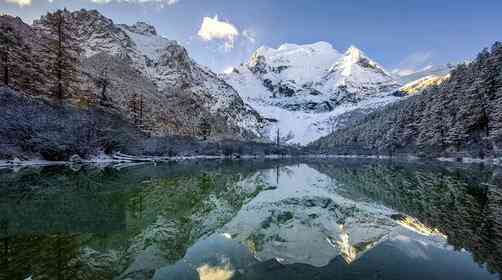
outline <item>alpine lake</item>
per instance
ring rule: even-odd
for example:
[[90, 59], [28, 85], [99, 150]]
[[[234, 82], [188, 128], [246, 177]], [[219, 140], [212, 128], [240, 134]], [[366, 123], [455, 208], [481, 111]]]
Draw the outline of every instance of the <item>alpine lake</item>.
[[496, 166], [423, 161], [350, 159], [302, 159], [205, 160], [171, 162], [159, 164], [100, 166], [91, 165], [31, 167], [0, 169], [0, 279], [17, 280], [109, 279], [138, 280], [143, 279], [206, 280], [253, 279], [261, 280], [320, 279], [501, 279], [502, 267], [502, 168]]

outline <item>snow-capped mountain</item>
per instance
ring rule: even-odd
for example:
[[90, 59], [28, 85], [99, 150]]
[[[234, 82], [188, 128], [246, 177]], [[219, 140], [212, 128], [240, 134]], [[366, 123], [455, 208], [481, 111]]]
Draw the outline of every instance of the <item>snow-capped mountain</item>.
[[[129, 74], [134, 71], [142, 77], [135, 77], [136, 81], [143, 79], [142, 85], [129, 83], [125, 78], [115, 82], [115, 88], [109, 91], [115, 101], [126, 109], [128, 95], [132, 95], [131, 89], [138, 87], [145, 103], [147, 113], [154, 117], [149, 122], [156, 128], [152, 130], [156, 134], [179, 134], [192, 136], [197, 133], [195, 128], [204, 119], [214, 127], [210, 129], [221, 137], [259, 138], [265, 122], [256, 111], [242, 101], [238, 93], [215, 73], [192, 60], [185, 48], [176, 42], [158, 35], [154, 27], [141, 21], [133, 25], [117, 24], [97, 11], [80, 10], [72, 12], [65, 15], [75, 22], [77, 27], [76, 36], [82, 45], [84, 61], [88, 62], [86, 72], [89, 84], [92, 84], [93, 76], [100, 72], [106, 71], [110, 76], [115, 71], [126, 71], [113, 66], [130, 67]], [[45, 24], [45, 16], [34, 22], [34, 27], [43, 30]], [[153, 90], [145, 92], [144, 88], [149, 88], [153, 85]], [[106, 65], [105, 60], [115, 62]], [[107, 59], [102, 54], [113, 57]], [[98, 59], [92, 59], [96, 56], [102, 56]], [[171, 123], [174, 119], [178, 119], [175, 123]]]
[[374, 108], [399, 99], [399, 98], [390, 94], [399, 88], [399, 83], [380, 65], [371, 59], [356, 47], [352, 46], [345, 53], [341, 53], [325, 42], [320, 42], [315, 44], [303, 45], [285, 44], [276, 49], [265, 47], [259, 48], [252, 56], [249, 62], [236, 68], [231, 73], [223, 75], [226, 81], [236, 89], [247, 103], [252, 106], [265, 117], [277, 121], [274, 128], [269, 130], [274, 138], [279, 130], [279, 135], [283, 135], [284, 142], [306, 144], [332, 131], [340, 120], [337, 116], [359, 109], [362, 114]]
[[247, 202], [231, 220], [219, 230], [225, 236], [247, 245], [256, 258], [260, 261], [276, 260], [283, 264], [301, 263], [319, 267], [325, 266], [338, 256], [342, 257], [349, 265], [384, 241], [411, 232], [424, 237], [438, 238], [440, 244], [444, 244], [445, 237], [437, 230], [426, 226], [414, 218], [404, 215], [382, 205], [369, 201], [363, 197], [354, 198], [343, 193], [343, 186], [334, 179], [305, 164], [299, 165], [261, 171], [244, 180], [241, 185], [250, 186], [261, 184], [264, 190], [251, 200]]

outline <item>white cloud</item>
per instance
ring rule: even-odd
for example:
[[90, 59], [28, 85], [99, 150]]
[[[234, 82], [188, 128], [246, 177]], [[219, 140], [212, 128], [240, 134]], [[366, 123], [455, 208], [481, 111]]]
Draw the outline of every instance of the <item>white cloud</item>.
[[5, 0], [5, 2], [10, 3], [17, 4], [22, 7], [23, 6], [31, 5], [32, 0]]
[[392, 73], [397, 75], [400, 76], [405, 76], [413, 74], [418, 71], [414, 69], [394, 69], [393, 68]]
[[154, 2], [162, 4], [173, 5], [180, 1], [178, 0], [90, 0], [90, 1], [101, 4], [104, 4], [112, 2], [120, 2], [139, 3], [147, 3]]
[[[106, 4], [112, 2], [119, 2], [138, 3], [158, 3], [162, 5], [173, 5], [179, 2], [179, 0], [89, 0], [89, 1], [100, 4]], [[27, 6], [31, 5], [32, 1], [33, 0], [3, 0], [6, 1], [4, 2], [17, 4], [22, 7], [23, 6]], [[55, 1], [53, 0], [49, 0], [47, 1], [51, 3]]]
[[206, 41], [216, 40], [220, 40], [224, 42], [224, 47], [227, 51], [233, 48], [235, 40], [240, 34], [238, 29], [232, 24], [224, 21], [220, 21], [216, 15], [214, 18], [204, 17], [200, 30], [198, 32], [199, 37]]

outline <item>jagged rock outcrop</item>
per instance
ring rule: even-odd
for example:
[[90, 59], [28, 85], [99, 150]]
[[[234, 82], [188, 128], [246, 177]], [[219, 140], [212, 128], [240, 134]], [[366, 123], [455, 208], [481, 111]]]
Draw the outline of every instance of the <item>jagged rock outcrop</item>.
[[[213, 72], [193, 61], [184, 47], [175, 42], [158, 35], [154, 27], [142, 22], [130, 26], [117, 24], [96, 11], [80, 10], [72, 12], [63, 10], [65, 20], [75, 28], [74, 39], [78, 41], [82, 50], [81, 57], [82, 65], [78, 66], [81, 73], [81, 91], [72, 98], [117, 108], [137, 126], [150, 134], [161, 136], [168, 135], [192, 136], [216, 139], [228, 138], [262, 140], [262, 131], [268, 123], [254, 109], [244, 103], [236, 91]], [[33, 26], [26, 25], [19, 19], [2, 15], [2, 23], [17, 26], [18, 34], [31, 46], [43, 44], [42, 38], [46, 35], [48, 28], [47, 16], [33, 22]], [[33, 55], [29, 58], [32, 64], [43, 64], [37, 58], [37, 49], [33, 46]], [[42, 87], [38, 91], [49, 95], [50, 89]], [[209, 128], [205, 127], [203, 136], [200, 126], [204, 124], [210, 124]]]
[[[137, 23], [131, 26], [115, 24], [97, 12], [81, 10], [72, 13], [72, 17], [81, 24], [82, 41], [88, 42], [84, 48], [86, 52], [85, 56], [90, 60], [95, 53], [104, 53], [124, 59], [131, 68], [140, 72], [143, 77], [154, 84], [157, 92], [156, 96], [162, 96], [163, 100], [154, 97], [150, 101], [149, 94], [143, 94], [145, 105], [152, 105], [151, 113], [155, 115], [165, 114], [152, 119], [152, 123], [168, 123], [168, 131], [159, 130], [167, 134], [197, 135], [200, 122], [204, 119], [210, 119], [212, 134], [222, 137], [258, 138], [265, 123], [253, 109], [245, 104], [235, 90], [207, 68], [197, 64], [190, 57], [186, 49], [176, 42], [157, 35], [154, 27], [142, 22]], [[177, 123], [169, 124], [170, 119], [177, 119]], [[164, 108], [154, 109], [156, 105]], [[109, 71], [114, 68], [109, 67]]]

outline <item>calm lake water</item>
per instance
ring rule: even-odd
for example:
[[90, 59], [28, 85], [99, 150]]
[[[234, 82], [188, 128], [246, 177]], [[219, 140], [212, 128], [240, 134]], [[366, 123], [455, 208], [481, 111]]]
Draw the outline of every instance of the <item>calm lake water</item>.
[[217, 280], [240, 279], [464, 279], [501, 279], [502, 265], [502, 170], [493, 167], [422, 162], [401, 162], [358, 160], [243, 160], [169, 163], [154, 166], [149, 165], [110, 167], [49, 167], [14, 170], [0, 170], [0, 279], [132, 279]]

